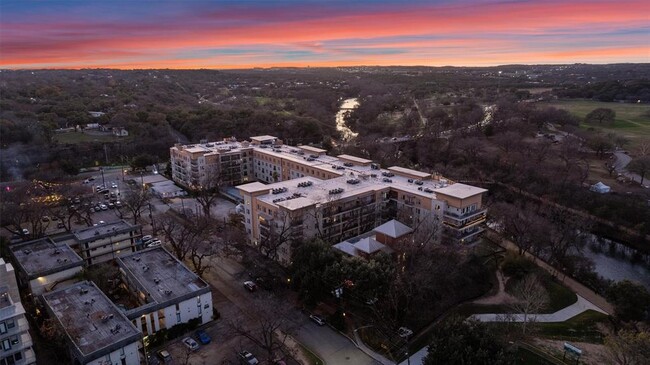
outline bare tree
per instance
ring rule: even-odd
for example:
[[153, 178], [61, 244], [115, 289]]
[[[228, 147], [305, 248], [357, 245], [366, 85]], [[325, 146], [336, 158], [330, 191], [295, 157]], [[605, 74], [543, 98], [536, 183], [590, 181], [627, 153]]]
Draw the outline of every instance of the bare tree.
[[522, 315], [523, 315], [522, 330], [524, 334], [526, 333], [527, 323], [535, 321], [535, 314], [539, 313], [547, 304], [549, 300], [546, 290], [541, 283], [538, 277], [534, 274], [530, 274], [522, 279], [515, 287], [513, 293], [514, 295], [519, 301], [510, 305], [514, 311]]
[[266, 231], [265, 235], [261, 235], [260, 246], [260, 251], [268, 258], [275, 260], [278, 256], [278, 251], [280, 247], [290, 242], [292, 238], [294, 231], [297, 227], [303, 223], [300, 218], [292, 219], [287, 213], [280, 211], [279, 213], [274, 215], [273, 219], [266, 220], [266, 225], [261, 224], [262, 229]]
[[201, 184], [191, 189], [191, 192], [197, 202], [201, 207], [205, 216], [207, 217], [211, 217], [211, 208], [215, 203], [219, 195], [223, 181], [221, 173], [217, 169], [216, 167], [207, 168], [205, 177], [201, 180]]
[[171, 246], [173, 254], [181, 261], [185, 259], [191, 248], [197, 241], [201, 240], [204, 233], [204, 229], [208, 225], [206, 219], [199, 218], [192, 221], [185, 221], [169, 214], [164, 214], [159, 219], [159, 227], [167, 241]]
[[151, 194], [149, 190], [143, 189], [134, 189], [132, 190], [128, 190], [124, 193], [122, 202], [123, 204], [123, 208], [116, 208], [121, 211], [122, 209], [129, 213], [133, 220], [133, 224], [138, 224], [145, 209], [148, 205], [151, 198]]
[[274, 296], [268, 295], [257, 297], [251, 301], [252, 310], [247, 312], [249, 319], [241, 312], [236, 316], [227, 321], [227, 325], [234, 335], [245, 337], [259, 347], [264, 350], [266, 359], [270, 362], [277, 357], [280, 353], [284, 353], [287, 349], [287, 339], [296, 332], [299, 327], [298, 323], [294, 322], [295, 315], [291, 307]]
[[618, 333], [613, 333], [607, 336], [604, 341], [608, 359], [612, 363], [618, 365], [641, 365], [650, 363], [650, 332], [646, 329], [642, 328], [638, 331], [627, 329], [620, 330]]

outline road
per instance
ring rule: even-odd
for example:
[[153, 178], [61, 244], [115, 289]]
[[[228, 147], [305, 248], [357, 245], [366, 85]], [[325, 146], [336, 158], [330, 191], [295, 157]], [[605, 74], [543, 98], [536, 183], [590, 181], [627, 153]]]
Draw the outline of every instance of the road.
[[[296, 340], [318, 355], [326, 364], [352, 364], [356, 365], [375, 364], [373, 360], [359, 349], [349, 340], [326, 326], [318, 326], [305, 315], [295, 308], [295, 317], [301, 326], [295, 336]], [[221, 258], [214, 260], [215, 268], [206, 274], [206, 279], [219, 293], [213, 295], [222, 295], [234, 306], [246, 312], [249, 307], [250, 296], [254, 294], [248, 292], [243, 288], [242, 283], [246, 276], [246, 269], [234, 260], [227, 258]]]
[[616, 172], [620, 173], [632, 179], [636, 182], [640, 184], [642, 180], [640, 175], [630, 172], [626, 170], [626, 166], [629, 164], [632, 159], [629, 155], [621, 151], [616, 151], [612, 154], [616, 157], [616, 161], [614, 165]]

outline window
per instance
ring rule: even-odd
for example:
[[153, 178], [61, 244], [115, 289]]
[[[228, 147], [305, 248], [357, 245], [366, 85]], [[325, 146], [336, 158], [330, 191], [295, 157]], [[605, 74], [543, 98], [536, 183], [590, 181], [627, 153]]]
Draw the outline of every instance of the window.
[[10, 319], [6, 321], [6, 325], [8, 329], [10, 329], [15, 327], [15, 323], [13, 319]]
[[180, 312], [177, 312], [176, 315], [177, 323], [180, 323], [181, 321], [181, 316]]
[[7, 328], [5, 322], [0, 322], [0, 334], [3, 334], [7, 332]]
[[19, 342], [18, 336], [14, 336], [12, 337], [11, 338], [11, 344], [13, 345], [17, 345]]
[[11, 345], [9, 339], [6, 339], [2, 341], [2, 347], [4, 351], [7, 351], [11, 349]]
[[14, 358], [17, 362], [18, 361], [22, 360], [23, 356], [22, 358], [22, 352], [17, 352], [19, 353], [14, 354]]

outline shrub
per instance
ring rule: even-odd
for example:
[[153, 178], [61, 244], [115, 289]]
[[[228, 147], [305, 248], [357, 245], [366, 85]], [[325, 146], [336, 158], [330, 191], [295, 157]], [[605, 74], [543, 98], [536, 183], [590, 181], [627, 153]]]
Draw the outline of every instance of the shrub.
[[522, 256], [514, 255], [508, 255], [504, 260], [501, 267], [504, 275], [514, 277], [518, 279], [522, 278], [528, 274], [536, 270], [537, 266], [530, 260]]

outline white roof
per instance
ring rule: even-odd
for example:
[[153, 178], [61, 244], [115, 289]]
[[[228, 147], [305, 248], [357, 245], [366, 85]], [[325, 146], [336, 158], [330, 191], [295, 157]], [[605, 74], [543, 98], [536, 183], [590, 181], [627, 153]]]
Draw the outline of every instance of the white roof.
[[481, 188], [473, 186], [460, 183], [456, 183], [449, 186], [442, 188], [440, 188], [433, 190], [437, 193], [446, 195], [460, 199], [465, 199], [469, 197], [477, 195], [488, 191], [488, 190]]
[[365, 237], [367, 238], [363, 238], [358, 242], [353, 245], [358, 249], [358, 250], [366, 253], [371, 254], [378, 251], [383, 249], [384, 245], [373, 238], [371, 237]]
[[377, 227], [373, 231], [380, 233], [393, 238], [398, 238], [404, 235], [412, 232], [413, 230], [409, 227], [396, 220], [391, 220]]
[[278, 137], [267, 135], [263, 135], [261, 136], [256, 136], [250, 137], [250, 139], [256, 141], [261, 142], [271, 140], [276, 140], [277, 138]]

